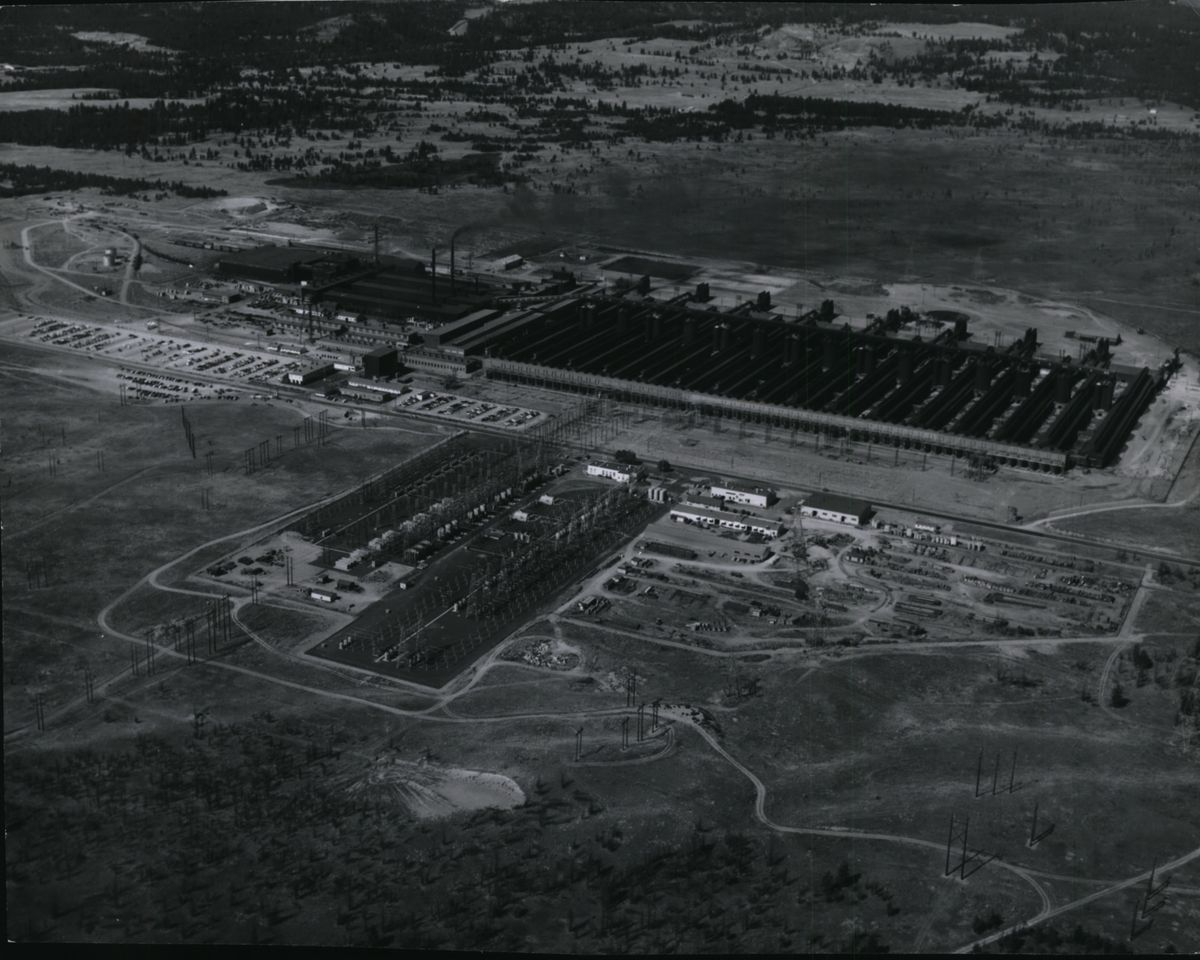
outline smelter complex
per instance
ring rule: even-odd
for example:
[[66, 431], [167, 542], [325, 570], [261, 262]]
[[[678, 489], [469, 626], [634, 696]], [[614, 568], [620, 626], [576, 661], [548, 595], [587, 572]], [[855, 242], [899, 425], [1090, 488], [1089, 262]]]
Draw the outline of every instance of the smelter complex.
[[829, 309], [790, 321], [748, 304], [723, 312], [697, 302], [698, 294], [685, 294], [666, 303], [618, 297], [571, 298], [499, 316], [471, 329], [448, 329], [437, 339], [437, 349], [480, 357], [486, 376], [695, 411], [702, 416], [727, 416], [799, 429], [1057, 472], [1075, 465], [1102, 467], [1115, 462], [1137, 422], [1179, 362], [1177, 357], [1155, 371], [1114, 364], [1109, 341], [1101, 338], [1077, 359], [1039, 355], [1035, 328], [1004, 348], [968, 342], [967, 319], [960, 315], [930, 339], [902, 334], [907, 322], [890, 313], [860, 331], [838, 323]]

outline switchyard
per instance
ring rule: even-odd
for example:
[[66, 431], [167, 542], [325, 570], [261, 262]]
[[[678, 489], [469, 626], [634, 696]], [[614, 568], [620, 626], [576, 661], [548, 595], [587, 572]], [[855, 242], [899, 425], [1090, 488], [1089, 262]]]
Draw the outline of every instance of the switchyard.
[[458, 433], [358, 484], [352, 490], [304, 514], [277, 535], [205, 569], [206, 575], [225, 584], [240, 563], [242, 578], [250, 577], [254, 597], [279, 596], [325, 610], [337, 618], [333, 631], [308, 650], [311, 655], [432, 688], [443, 686], [474, 658], [508, 634], [542, 604], [666, 508], [634, 494], [630, 487], [567, 475], [566, 449], [577, 437], [592, 431], [605, 412], [601, 401], [590, 400], [514, 439]]
[[486, 376], [695, 411], [702, 416], [726, 416], [873, 442], [990, 459], [996, 462], [1056, 472], [1075, 466], [1102, 467], [1114, 464], [1137, 423], [1178, 362], [1137, 369], [1114, 362], [1113, 341], [1101, 339], [1077, 359], [1042, 355], [1034, 327], [1006, 347], [971, 342], [965, 316], [952, 323], [932, 321], [939, 332], [930, 338], [902, 333], [905, 325], [878, 318], [863, 330], [811, 313], [801, 321], [789, 321], [747, 304], [728, 312], [700, 304], [689, 293], [666, 302], [610, 297], [572, 298], [489, 323], [445, 346], [480, 354]]

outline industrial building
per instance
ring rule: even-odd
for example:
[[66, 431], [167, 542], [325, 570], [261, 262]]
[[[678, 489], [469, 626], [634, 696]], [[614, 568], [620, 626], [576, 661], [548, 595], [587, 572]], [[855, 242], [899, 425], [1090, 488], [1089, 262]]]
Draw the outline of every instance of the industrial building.
[[783, 530], [783, 525], [778, 521], [753, 515], [746, 515], [681, 504], [670, 508], [670, 516], [677, 522], [689, 521], [702, 526], [725, 529], [740, 533], [754, 533], [773, 538], [778, 536]]
[[286, 376], [288, 384], [301, 385], [308, 384], [324, 378], [334, 373], [335, 368], [333, 363], [322, 363], [308, 366], [295, 371], [289, 371]]
[[710, 492], [713, 497], [726, 501], [764, 508], [769, 507], [779, 499], [773, 489], [745, 484], [728, 482], [719, 484], [715, 483], [710, 486]]
[[362, 266], [362, 262], [345, 251], [316, 248], [267, 246], [233, 253], [217, 261], [215, 269], [218, 274], [228, 278], [274, 284], [293, 284], [330, 279], [352, 272]]
[[347, 384], [342, 384], [338, 389], [339, 396], [349, 400], [366, 403], [381, 404], [394, 398], [390, 395], [376, 390], [353, 387]]
[[873, 513], [871, 505], [867, 501], [817, 491], [806, 498], [800, 508], [801, 516], [858, 526], [867, 521]]
[[723, 498], [696, 493], [686, 493], [682, 502], [688, 505], [702, 507], [712, 510], [722, 510], [726, 507]]
[[379, 347], [363, 355], [363, 373], [369, 377], [386, 377], [394, 375], [401, 370], [398, 354], [396, 348]]
[[628, 466], [605, 461], [598, 462], [588, 462], [585, 472], [590, 476], [604, 477], [620, 483], [629, 483], [633, 476]]
[[345, 381], [345, 386], [352, 388], [365, 390], [388, 395], [391, 399], [412, 392], [410, 387], [385, 383], [377, 383], [360, 379], [350, 378]]
[[407, 350], [404, 354], [404, 361], [406, 365], [415, 369], [428, 370], [445, 375], [464, 375], [480, 368], [479, 359], [465, 357], [417, 347]]
[[797, 322], [748, 305], [723, 312], [699, 302], [699, 291], [664, 302], [617, 297], [564, 298], [485, 321], [467, 334], [444, 337], [437, 349], [461, 348], [465, 354], [480, 356], [486, 376], [685, 410], [704, 417], [730, 417], [798, 430], [1059, 472], [1075, 464], [1103, 467], [1113, 462], [1174, 365], [1136, 369], [1114, 363], [1109, 342], [1102, 339], [1076, 359], [1039, 354], [1035, 328], [1005, 347], [971, 342], [966, 317], [943, 326], [931, 339], [907, 334], [881, 317], [860, 331], [810, 313]]

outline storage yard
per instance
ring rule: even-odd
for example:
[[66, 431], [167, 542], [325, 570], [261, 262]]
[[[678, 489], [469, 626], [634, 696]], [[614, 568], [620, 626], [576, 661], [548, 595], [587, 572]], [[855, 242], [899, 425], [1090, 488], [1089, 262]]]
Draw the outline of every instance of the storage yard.
[[655, 521], [591, 594], [578, 599], [570, 616], [617, 630], [633, 630], [709, 649], [744, 650], [788, 640], [804, 646], [953, 641], [985, 637], [1012, 639], [1114, 633], [1121, 629], [1144, 572], [1127, 564], [1085, 559], [1068, 552], [1021, 549], [1011, 541], [973, 534], [957, 534], [926, 523], [883, 517], [865, 528], [809, 519], [772, 539], [706, 529], [688, 522]]

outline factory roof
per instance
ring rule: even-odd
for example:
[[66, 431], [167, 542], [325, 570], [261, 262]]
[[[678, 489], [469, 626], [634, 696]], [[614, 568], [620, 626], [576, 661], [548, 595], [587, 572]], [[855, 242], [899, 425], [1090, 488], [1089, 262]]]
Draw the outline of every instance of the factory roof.
[[589, 466], [617, 471], [624, 473], [631, 473], [633, 468], [629, 465], [610, 461], [593, 460], [589, 462]]
[[867, 501], [824, 492], [818, 492], [812, 494], [805, 499], [802, 506], [811, 509], [822, 510], [860, 517], [870, 514], [872, 507]]
[[730, 481], [720, 481], [711, 483], [711, 488], [730, 490], [750, 494], [774, 495], [775, 491], [771, 489], [753, 484]]
[[777, 528], [781, 526], [780, 522], [773, 519], [752, 514], [744, 514], [698, 506], [688, 505], [671, 507], [671, 514], [682, 514], [707, 518], [720, 522], [725, 522], [755, 526]]
[[221, 258], [222, 262], [250, 265], [285, 270], [294, 264], [309, 263], [340, 257], [346, 257], [347, 252], [308, 247], [265, 246], [241, 251]]

